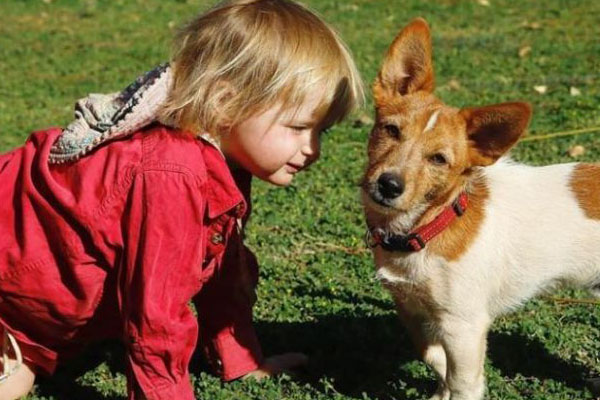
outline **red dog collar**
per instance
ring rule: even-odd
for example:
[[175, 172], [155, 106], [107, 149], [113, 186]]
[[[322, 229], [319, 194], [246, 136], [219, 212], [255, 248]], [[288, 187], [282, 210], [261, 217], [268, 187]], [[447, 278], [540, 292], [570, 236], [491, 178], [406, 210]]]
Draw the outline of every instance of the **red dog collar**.
[[380, 245], [384, 250], [391, 251], [401, 251], [406, 252], [419, 251], [425, 247], [426, 243], [442, 232], [457, 217], [461, 217], [467, 208], [468, 202], [468, 195], [463, 191], [451, 205], [446, 207], [433, 221], [416, 229], [405, 235], [395, 235], [378, 228], [371, 230], [367, 230], [367, 235], [365, 239], [368, 246], [372, 248]]

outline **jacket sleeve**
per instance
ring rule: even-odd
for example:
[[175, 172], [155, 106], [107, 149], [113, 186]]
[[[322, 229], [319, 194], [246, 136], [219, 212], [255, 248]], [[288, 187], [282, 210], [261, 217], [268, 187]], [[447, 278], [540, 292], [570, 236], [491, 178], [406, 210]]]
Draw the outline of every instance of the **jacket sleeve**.
[[201, 244], [203, 203], [196, 178], [181, 172], [153, 170], [140, 173], [134, 178], [126, 207], [124, 226], [125, 253], [119, 274], [119, 300], [123, 321], [123, 330], [128, 356], [128, 377], [129, 399], [170, 400], [193, 400], [194, 396], [188, 370], [189, 361], [195, 348], [198, 335], [197, 321], [188, 303], [200, 285], [200, 274], [203, 252]]
[[242, 243], [238, 234], [234, 232], [225, 251], [222, 264], [210, 280], [206, 282], [199, 294], [193, 299], [198, 313], [200, 332], [204, 352], [210, 364], [225, 381], [233, 380], [257, 369], [263, 361], [262, 351], [252, 323], [252, 310], [255, 300], [255, 290], [258, 280], [258, 267], [255, 256]]

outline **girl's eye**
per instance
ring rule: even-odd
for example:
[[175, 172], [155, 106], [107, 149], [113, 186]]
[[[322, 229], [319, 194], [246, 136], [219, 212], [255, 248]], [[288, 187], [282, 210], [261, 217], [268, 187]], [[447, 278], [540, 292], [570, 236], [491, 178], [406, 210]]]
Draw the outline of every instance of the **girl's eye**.
[[389, 135], [395, 138], [400, 138], [401, 136], [401, 132], [399, 127], [393, 124], [385, 124], [383, 128]]
[[440, 165], [445, 165], [447, 164], [447, 160], [445, 156], [443, 154], [439, 153], [436, 153], [429, 157], [429, 160], [432, 164], [442, 166]]

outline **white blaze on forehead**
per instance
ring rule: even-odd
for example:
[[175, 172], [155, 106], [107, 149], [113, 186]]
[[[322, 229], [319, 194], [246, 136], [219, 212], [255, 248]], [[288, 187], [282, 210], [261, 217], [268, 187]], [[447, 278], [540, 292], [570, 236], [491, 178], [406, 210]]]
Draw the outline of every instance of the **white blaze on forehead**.
[[438, 109], [433, 112], [429, 119], [423, 132], [425, 133], [426, 132], [430, 130], [432, 130], [436, 123], [440, 112], [440, 110]]

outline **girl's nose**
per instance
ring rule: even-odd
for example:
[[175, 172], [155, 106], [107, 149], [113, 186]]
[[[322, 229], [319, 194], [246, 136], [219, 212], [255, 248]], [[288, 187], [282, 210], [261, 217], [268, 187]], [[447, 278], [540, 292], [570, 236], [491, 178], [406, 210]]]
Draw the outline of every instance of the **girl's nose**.
[[318, 132], [310, 131], [307, 135], [307, 139], [303, 145], [301, 151], [305, 156], [314, 159], [318, 158], [320, 151], [320, 136]]

